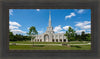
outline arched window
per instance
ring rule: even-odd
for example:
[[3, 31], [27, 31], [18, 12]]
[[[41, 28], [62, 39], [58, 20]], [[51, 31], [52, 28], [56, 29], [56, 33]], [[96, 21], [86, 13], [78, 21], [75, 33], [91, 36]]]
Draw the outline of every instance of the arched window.
[[58, 42], [58, 39], [56, 39], [56, 42]]
[[60, 42], [62, 42], [62, 39], [60, 39]]
[[40, 42], [42, 42], [42, 39], [40, 39]]
[[52, 39], [52, 42], [54, 42], [54, 39]]
[[64, 42], [66, 42], [66, 39], [64, 39]]
[[38, 41], [39, 43], [39, 38]]

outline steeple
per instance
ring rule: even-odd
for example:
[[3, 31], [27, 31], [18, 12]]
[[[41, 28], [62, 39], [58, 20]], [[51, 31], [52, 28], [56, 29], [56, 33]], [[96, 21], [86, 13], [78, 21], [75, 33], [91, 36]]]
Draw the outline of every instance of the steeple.
[[48, 25], [46, 33], [54, 33], [53, 28], [51, 25], [51, 12], [49, 10], [49, 25], [48, 23], [49, 27]]
[[51, 27], [51, 12], [49, 10], [49, 27]]

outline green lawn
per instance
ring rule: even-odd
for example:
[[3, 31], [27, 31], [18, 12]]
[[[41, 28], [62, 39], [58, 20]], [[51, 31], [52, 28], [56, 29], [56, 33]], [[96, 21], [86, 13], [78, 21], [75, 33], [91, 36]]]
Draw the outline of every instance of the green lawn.
[[[64, 46], [59, 46], [45, 45], [35, 45], [34, 47], [31, 45], [9, 45], [9, 49], [12, 50], [90, 50], [91, 49], [91, 45], [71, 45], [70, 47]], [[34, 42], [34, 44], [60, 44], [64, 43], [71, 44], [87, 44], [91, 42], [85, 41], [72, 41], [70, 42], [66, 43], [68, 42]], [[10, 41], [10, 43], [14, 43], [27, 44], [33, 44], [33, 42], [29, 41]]]
[[33, 46], [31, 45], [9, 45], [9, 49], [12, 50], [90, 50], [91, 48], [91, 46], [89, 45], [81, 45], [83, 46], [71, 45], [70, 47], [64, 46], [54, 46], [42, 45]]

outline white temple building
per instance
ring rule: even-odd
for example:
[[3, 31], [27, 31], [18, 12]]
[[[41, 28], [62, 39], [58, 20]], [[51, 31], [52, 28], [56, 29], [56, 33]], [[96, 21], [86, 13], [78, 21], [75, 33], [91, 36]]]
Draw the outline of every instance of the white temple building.
[[31, 42], [34, 42], [32, 41], [37, 42], [68, 42], [68, 40], [66, 36], [64, 36], [64, 33], [54, 33], [53, 28], [51, 25], [51, 13], [49, 11], [49, 26], [47, 28], [46, 32], [42, 34], [36, 35], [35, 34], [35, 39], [32, 40], [31, 38]]

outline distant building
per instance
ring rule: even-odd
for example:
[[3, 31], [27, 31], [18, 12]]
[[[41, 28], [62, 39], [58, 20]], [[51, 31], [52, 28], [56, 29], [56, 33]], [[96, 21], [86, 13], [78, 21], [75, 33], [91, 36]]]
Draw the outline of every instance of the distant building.
[[68, 40], [66, 36], [64, 36], [64, 33], [54, 33], [53, 28], [51, 25], [51, 15], [49, 11], [49, 26], [47, 28], [46, 32], [42, 34], [36, 35], [35, 34], [35, 39], [33, 41], [31, 38], [31, 43], [32, 41], [37, 42], [68, 42]]

